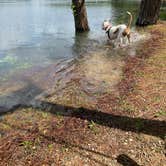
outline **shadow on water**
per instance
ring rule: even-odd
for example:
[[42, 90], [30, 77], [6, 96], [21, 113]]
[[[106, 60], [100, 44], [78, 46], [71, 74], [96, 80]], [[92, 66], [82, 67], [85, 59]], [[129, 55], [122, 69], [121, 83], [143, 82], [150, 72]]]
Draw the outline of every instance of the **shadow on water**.
[[1, 94], [0, 95], [0, 115], [4, 113], [13, 111], [20, 106], [28, 106], [33, 98], [38, 95], [42, 93], [43, 91], [44, 90], [40, 88], [36, 85], [30, 80], [26, 79], [23, 80], [27, 83], [22, 86], [20, 85], [17, 87], [11, 86], [11, 90], [8, 92]]
[[[49, 103], [42, 103], [43, 105], [48, 106], [52, 106], [52, 108], [50, 111], [51, 113], [56, 114], [58, 109], [59, 113], [63, 116], [69, 116], [79, 118], [84, 120], [93, 121], [98, 124], [103, 126], [107, 126], [107, 127], [120, 129], [124, 131], [129, 131], [138, 133], [142, 133], [154, 136], [160, 137], [160, 138], [164, 139], [166, 132], [166, 123], [165, 121], [153, 120], [141, 118], [134, 118], [126, 116], [120, 115], [115, 115], [110, 113], [100, 112], [96, 110], [91, 110], [84, 108], [77, 108], [69, 107], [61, 105], [57, 105]], [[70, 110], [75, 110], [71, 113], [73, 114], [70, 114]]]

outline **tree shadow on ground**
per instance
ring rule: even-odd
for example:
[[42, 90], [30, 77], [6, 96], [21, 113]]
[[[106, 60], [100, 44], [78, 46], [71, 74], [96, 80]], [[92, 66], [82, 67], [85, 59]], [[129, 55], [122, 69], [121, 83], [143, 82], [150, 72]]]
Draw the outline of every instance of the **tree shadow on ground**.
[[[120, 115], [116, 115], [109, 113], [103, 112], [96, 110], [92, 110], [84, 108], [76, 108], [47, 102], [39, 101], [35, 101], [40, 103], [36, 105], [43, 111], [48, 111], [48, 107], [49, 109], [50, 107], [49, 112], [53, 114], [57, 114], [61, 116], [73, 117], [77, 118], [91, 122], [92, 121], [96, 123], [97, 124], [108, 127], [113, 128], [119, 129], [125, 131], [129, 131], [137, 133], [142, 133], [162, 138], [163, 139], [165, 138], [166, 130], [166, 121], [163, 121], [155, 120], [133, 117], [129, 117]], [[105, 165], [103, 163], [91, 156], [85, 154], [84, 151], [87, 151], [96, 155], [103, 156], [103, 157], [113, 159], [112, 157], [106, 154], [78, 145], [72, 143], [64, 138], [56, 136], [55, 137], [51, 136], [44, 135], [41, 133], [38, 134], [49, 141], [52, 141], [59, 144], [68, 146], [74, 148], [73, 150], [83, 156], [90, 159], [91, 160], [93, 160], [101, 165]], [[133, 166], [138, 166], [138, 164], [127, 156], [123, 154], [121, 155], [120, 155], [116, 158], [119, 163], [125, 166], [133, 164]], [[36, 87], [33, 83], [29, 82], [29, 83], [26, 88], [19, 91], [25, 93], [25, 89], [27, 90], [31, 87], [35, 88], [39, 94], [42, 92], [42, 89]], [[17, 92], [13, 92], [16, 94], [20, 94], [18, 90]], [[17, 108], [12, 109], [12, 111], [18, 110], [17, 109]], [[26, 132], [32, 132], [33, 134], [33, 131], [26, 130], [28, 131]], [[19, 128], [19, 130], [25, 130], [27, 129], [23, 129]], [[5, 112], [2, 112], [1, 115], [5, 114]], [[27, 105], [24, 105], [20, 107], [24, 107]]]
[[[102, 112], [99, 112], [95, 110], [90, 110], [83, 108], [76, 108], [60, 105], [49, 103], [43, 103], [42, 101], [43, 107], [43, 111], [46, 111], [48, 106], [51, 106], [50, 112], [53, 114], [57, 114], [61, 116], [65, 116], [79, 118], [83, 120], [93, 121], [96, 123], [107, 127], [120, 129], [124, 131], [131, 131], [137, 133], [144, 133], [150, 135], [159, 137], [163, 139], [165, 135], [166, 127], [166, 121], [151, 120], [140, 118], [133, 118], [125, 116], [120, 116]], [[32, 130], [26, 129], [18, 126], [10, 126], [25, 132], [25, 129], [30, 135], [34, 133], [50, 142], [53, 142], [59, 144], [63, 146], [71, 147], [73, 151], [73, 152], [78, 153], [82, 156], [88, 158], [93, 161], [103, 166], [107, 164], [105, 164], [94, 156], [89, 154], [84, 153], [87, 152], [92, 153], [99, 156], [102, 156], [109, 159], [116, 160], [112, 156], [95, 150], [92, 150], [88, 148], [78, 144], [72, 143], [64, 138], [60, 136], [54, 136], [46, 135], [40, 132], [37, 128]], [[123, 165], [124, 166], [140, 166], [135, 161], [126, 155], [125, 154], [121, 154], [116, 158], [117, 162]]]
[[79, 118], [83, 120], [86, 120], [90, 122], [92, 121], [100, 125], [112, 128], [115, 128], [120, 129], [124, 131], [129, 131], [137, 133], [143, 133], [145, 134], [154, 136], [159, 137], [163, 139], [165, 139], [166, 133], [166, 121], [154, 120], [150, 119], [146, 119], [138, 117], [131, 117], [119, 115], [115, 115], [110, 113], [107, 113], [95, 110], [92, 110], [84, 108], [77, 108], [65, 106], [57, 104], [53, 104], [48, 102], [42, 102], [43, 110], [46, 110], [47, 107], [52, 108], [48, 111], [51, 112], [53, 114], [57, 114], [63, 116], [67, 116]]
[[135, 162], [135, 161], [125, 154], [122, 154], [117, 157], [117, 162], [124, 166], [141, 166], [139, 165]]
[[[120, 129], [124, 131], [129, 131], [137, 133], [142, 133], [158, 137], [164, 139], [166, 135], [166, 121], [162, 121], [149, 119], [146, 119], [138, 117], [131, 117], [120, 115], [116, 115], [109, 113], [103, 112], [96, 110], [92, 110], [84, 108], [77, 108], [65, 106], [63, 105], [55, 104], [43, 101], [37, 101], [37, 99], [34, 103], [32, 107], [36, 106], [44, 111], [48, 111], [48, 107], [49, 109], [50, 107], [49, 111], [53, 114], [57, 114], [57, 113], [62, 116], [66, 116], [79, 118], [83, 120], [86, 120], [90, 122], [92, 121], [100, 125], [112, 128], [115, 128]], [[18, 106], [25, 107], [29, 107], [32, 99], [34, 99], [37, 95], [42, 93], [44, 91], [38, 87], [30, 80], [26, 80], [27, 83], [26, 86], [19, 90], [11, 93], [12, 94], [7, 94], [7, 96], [17, 97], [19, 99], [18, 104], [16, 102], [16, 105], [9, 111], [14, 111], [16, 110]], [[6, 114], [6, 110], [5, 112], [1, 106], [0, 109], [0, 115]], [[0, 100], [4, 98], [1, 94], [0, 99]]]
[[[97, 124], [108, 127], [113, 128], [119, 129], [125, 131], [129, 131], [137, 133], [142, 133], [154, 136], [162, 138], [160, 139], [165, 139], [166, 133], [166, 121], [154, 120], [150, 119], [146, 119], [138, 117], [131, 117], [119, 115], [115, 115], [110, 113], [107, 113], [96, 110], [92, 110], [84, 108], [76, 108], [57, 104], [53, 104], [48, 102], [39, 101], [41, 105], [37, 104], [39, 108], [43, 110], [44, 111], [48, 111], [47, 107], [48, 109], [50, 107], [49, 112], [53, 114], [57, 114], [61, 116], [66, 116], [78, 118], [89, 121], [90, 122], [92, 121]], [[7, 112], [1, 112], [0, 115], [2, 115], [6, 113]], [[15, 109], [10, 110], [15, 112]]]

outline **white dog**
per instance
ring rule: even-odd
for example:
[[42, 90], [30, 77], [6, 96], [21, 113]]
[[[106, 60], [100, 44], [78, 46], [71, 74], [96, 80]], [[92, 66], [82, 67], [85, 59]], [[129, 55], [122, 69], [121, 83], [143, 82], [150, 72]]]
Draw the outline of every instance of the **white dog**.
[[122, 44], [124, 40], [122, 40], [126, 37], [127, 37], [129, 44], [130, 42], [130, 37], [131, 31], [130, 29], [133, 18], [131, 13], [129, 12], [126, 13], [130, 16], [130, 18], [128, 24], [129, 25], [121, 24], [116, 26], [112, 26], [111, 22], [110, 20], [106, 20], [103, 22], [102, 29], [105, 30], [108, 36], [108, 37], [111, 41], [115, 40], [115, 44], [118, 43], [119, 43], [120, 47], [121, 45]]

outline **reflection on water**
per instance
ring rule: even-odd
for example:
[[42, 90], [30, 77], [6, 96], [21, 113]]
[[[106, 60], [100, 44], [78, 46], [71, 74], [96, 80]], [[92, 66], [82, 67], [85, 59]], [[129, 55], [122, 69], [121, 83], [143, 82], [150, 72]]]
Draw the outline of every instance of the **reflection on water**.
[[[36, 96], [45, 90], [53, 87], [60, 101], [64, 103], [61, 99], [63, 99], [65, 93], [70, 94], [70, 88], [74, 88], [75, 96], [79, 96], [81, 93], [85, 93], [89, 102], [92, 99], [87, 97], [90, 97], [89, 92], [94, 95], [97, 93], [104, 93], [113, 90], [112, 87], [114, 87], [119, 80], [121, 75], [121, 69], [123, 65], [123, 59], [121, 55], [126, 54], [122, 52], [110, 51], [106, 47], [106, 38], [104, 33], [101, 29], [102, 21], [106, 18], [111, 18], [113, 23], [126, 23], [128, 19], [126, 12], [127, 9], [136, 15], [139, 7], [139, 1], [135, 0], [129, 0], [125, 1], [121, 0], [117, 1], [113, 0], [106, 3], [87, 3], [88, 18], [91, 29], [90, 33], [84, 33], [75, 35], [73, 18], [69, 3], [57, 3], [57, 1], [47, 0], [23, 0], [19, 1], [15, 0], [10, 1], [0, 0], [0, 108], [8, 106], [9, 108], [20, 103], [25, 104], [30, 101]], [[131, 49], [129, 51], [134, 55], [135, 51]], [[49, 98], [50, 102], [55, 99]]]

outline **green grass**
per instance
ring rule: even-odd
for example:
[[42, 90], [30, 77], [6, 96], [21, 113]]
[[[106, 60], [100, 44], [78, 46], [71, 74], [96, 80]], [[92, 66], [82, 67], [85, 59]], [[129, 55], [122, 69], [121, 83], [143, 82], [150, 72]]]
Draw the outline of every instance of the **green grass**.
[[30, 141], [27, 140], [22, 142], [21, 141], [20, 146], [23, 146], [27, 152], [27, 150], [32, 150], [33, 144], [33, 143], [34, 142]]
[[97, 125], [92, 119], [88, 125], [89, 129], [95, 133], [96, 135], [98, 132], [98, 130]]
[[160, 111], [155, 114], [155, 116], [160, 117], [161, 116], [165, 116], [166, 118], [166, 111], [165, 111], [161, 109]]

